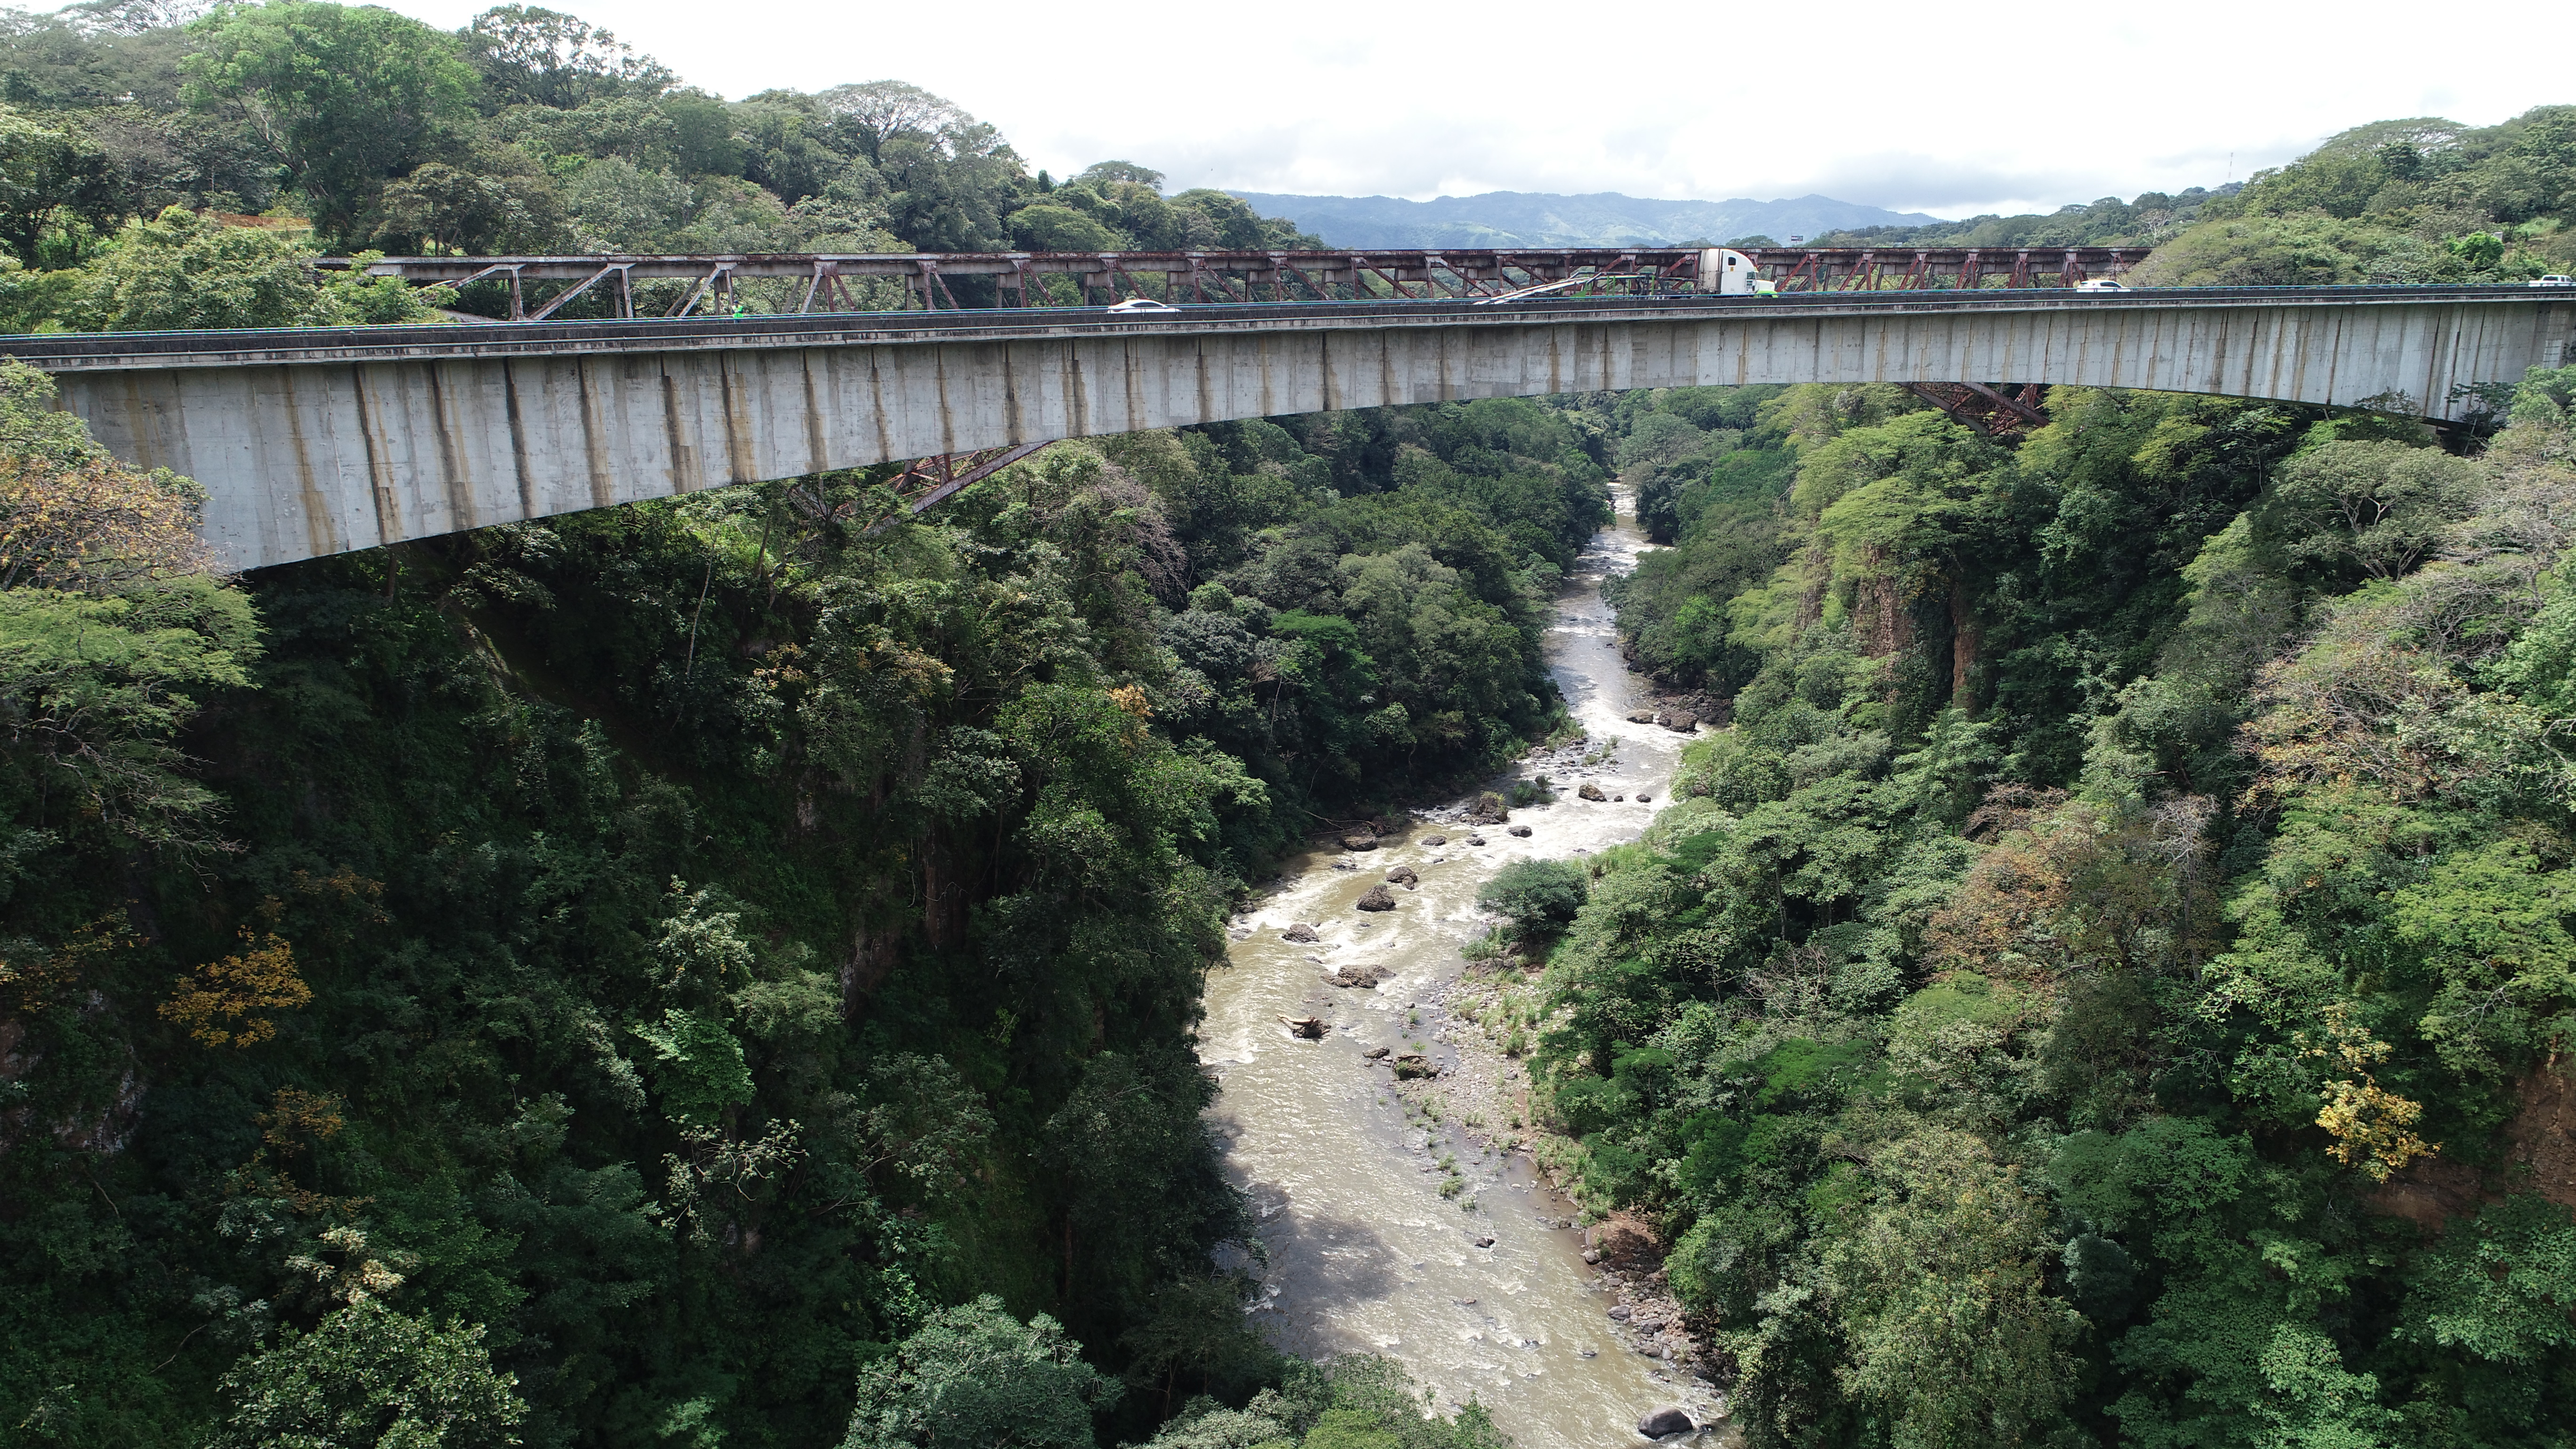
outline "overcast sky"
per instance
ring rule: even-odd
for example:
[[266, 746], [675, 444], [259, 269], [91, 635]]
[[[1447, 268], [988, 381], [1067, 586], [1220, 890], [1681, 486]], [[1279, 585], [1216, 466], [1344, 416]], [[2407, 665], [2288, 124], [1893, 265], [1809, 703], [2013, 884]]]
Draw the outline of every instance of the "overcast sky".
[[[896, 6], [778, 0], [550, 0], [665, 61], [690, 82], [730, 97], [894, 77], [930, 88], [998, 126], [1031, 164], [1064, 175], [1100, 158], [1126, 159], [1167, 172], [1172, 187], [1424, 198], [1508, 190], [1761, 200], [1809, 194], [1955, 217], [2216, 183], [2294, 158], [2333, 132], [2370, 120], [2426, 114], [2489, 125], [2538, 104], [2576, 101], [2566, 45], [2576, 28], [2560, 5], [2509, 0], [2459, 13], [2419, 4], [2180, 0], [2128, 9], [1860, 3], [1779, 6], [1604, 7], [1494, 0], [1470, 6], [978, 3]], [[490, 0], [391, 0], [395, 8], [443, 26], [460, 26]]]

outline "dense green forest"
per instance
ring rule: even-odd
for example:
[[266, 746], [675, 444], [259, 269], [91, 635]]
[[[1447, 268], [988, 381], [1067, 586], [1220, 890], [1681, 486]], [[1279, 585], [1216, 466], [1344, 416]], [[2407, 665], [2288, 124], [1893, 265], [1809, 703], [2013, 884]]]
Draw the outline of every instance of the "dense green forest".
[[1753, 1444], [2566, 1445], [2576, 1393], [2576, 1083], [2564, 1071], [2576, 993], [2570, 534], [2576, 515], [2576, 368], [2523, 383], [2500, 434], [2444, 447], [2420, 424], [2244, 401], [2057, 388], [2026, 435], [1988, 436], [1893, 388], [1692, 390], [1582, 399], [1667, 540], [1612, 591], [1639, 664], [1733, 701], [1730, 727], [1690, 749], [1671, 807], [1643, 843], [1591, 859], [1589, 900], [1506, 1016], [1554, 1023], [1533, 1054], [1553, 1102], [1557, 1159], [1596, 1210], [1637, 1213], [1671, 1244], [1665, 1272], [1736, 1383], [1738, 1422]]
[[[867, 470], [738, 488], [229, 577], [194, 542], [195, 485], [118, 465], [9, 363], [0, 412], [0, 1442], [87, 1445], [755, 1445], [1495, 1449], [1481, 1412], [1436, 1419], [1386, 1362], [1288, 1363], [1244, 1329], [1243, 1280], [1214, 1266], [1248, 1226], [1205, 1132], [1192, 1029], [1226, 909], [1315, 827], [1472, 777], [1561, 722], [1538, 652], [1548, 604], [1621, 474], [1659, 548], [1610, 590], [1638, 666], [1729, 704], [1648, 840], [1582, 863], [1589, 895], [1522, 994], [1554, 1157], [1589, 1206], [1659, 1230], [1672, 1283], [1732, 1376], [1741, 1430], [1759, 1445], [2565, 1446], [2576, 1387], [2576, 1092], [2558, 1069], [2573, 1011], [2575, 372], [2530, 378], [2469, 430], [2244, 401], [2058, 389], [2041, 427], [1992, 435], [1891, 388], [1705, 389], [1320, 415], [1060, 445], [916, 519]], [[317, 251], [1298, 246], [1296, 226], [1115, 160], [1059, 181], [949, 102], [894, 81], [723, 101], [569, 15], [504, 6], [451, 35], [377, 9], [290, 0], [211, 11], [104, 1], [6, 21], [0, 51], [0, 327], [89, 329], [404, 322], [495, 305], [311, 270]], [[2427, 119], [2364, 126], [2247, 185], [1866, 239], [2153, 243], [2146, 283], [2518, 280], [2576, 257], [2576, 107], [2476, 130]]]
[[[1063, 181], [1030, 171], [995, 130], [942, 98], [896, 80], [843, 85], [815, 94], [771, 90], [728, 104], [575, 17], [530, 5], [497, 6], [452, 36], [382, 9], [296, 1], [222, 8], [194, 20], [167, 0], [95, 0], [50, 14], [0, 16], [0, 239], [14, 264], [0, 280], [0, 328], [101, 330], [422, 320], [430, 299], [315, 280], [302, 263], [317, 252], [739, 252], [1316, 247], [1315, 239], [1214, 189], [1163, 196], [1159, 172], [1107, 160]], [[439, 301], [498, 315], [503, 294], [488, 286]], [[967, 306], [998, 301], [989, 278], [950, 281]], [[558, 316], [602, 315], [610, 300], [583, 296]], [[781, 284], [746, 288], [754, 308], [786, 299]]]
[[[1958, 420], [1893, 387], [1693, 389], [1569, 400], [1610, 449], [1659, 548], [1609, 588], [1632, 659], [1663, 679], [1732, 702], [1728, 728], [1691, 748], [1669, 809], [1644, 842], [1589, 861], [1590, 897], [1505, 1016], [1554, 1023], [1533, 1052], [1554, 1110], [1554, 1158], [1595, 1210], [1635, 1213], [1670, 1245], [1664, 1271], [1736, 1386], [1737, 1422], [1752, 1445], [2566, 1446], [2576, 1394], [2576, 1085], [2563, 1066], [2576, 1023], [2571, 523], [2576, 520], [2576, 368], [2496, 389], [2446, 437], [2409, 421], [2249, 401], [2055, 388], [2034, 428]], [[2156, 244], [2131, 280], [2153, 286], [2520, 280], [2576, 258], [2576, 107], [2545, 107], [2492, 129], [2421, 119], [2362, 126], [2242, 188], [1845, 240]]]
[[1199, 981], [1241, 882], [1328, 814], [1384, 808], [1394, 790], [1482, 764], [1552, 720], [1536, 639], [1563, 565], [1604, 516], [1600, 473], [1563, 417], [1519, 401], [1264, 423], [1057, 448], [919, 522], [865, 475], [811, 478], [454, 537], [222, 581], [188, 547], [185, 485], [120, 469], [42, 403], [51, 385], [10, 363], [9, 589], [0, 592], [0, 706], [11, 732], [0, 1040], [6, 1063], [0, 1421], [66, 1444], [186, 1442], [223, 1405], [231, 1443], [268, 1443], [330, 1395], [380, 1396], [426, 1375], [505, 1406], [525, 1443], [913, 1443], [992, 1442], [856, 1423], [934, 1390], [851, 1370], [940, 1325], [939, 1307], [997, 1295], [987, 1326], [1044, 1311], [1134, 1393], [1080, 1370], [1073, 1429], [1018, 1443], [1089, 1444], [1092, 1409], [1118, 1437], [1149, 1437], [1175, 1386], [1242, 1398], [1285, 1371], [1242, 1327], [1239, 1284], [1209, 1268], [1209, 1250], [1244, 1227], [1197, 1117], [1211, 1090], [1189, 1051]]
[[[1482, 1418], [1431, 1419], [1388, 1364], [1293, 1365], [1246, 1333], [1242, 1281], [1211, 1262], [1246, 1226], [1198, 1119], [1212, 1089], [1191, 1052], [1199, 983], [1244, 884], [1314, 829], [1497, 759], [1559, 718], [1537, 640], [1565, 566], [1606, 515], [1606, 455], [1563, 414], [1523, 401], [1259, 422], [1058, 447], [917, 521], [870, 472], [807, 478], [227, 578], [194, 543], [195, 486], [118, 466], [50, 405], [46, 379], [0, 367], [0, 801], [0, 1336], [0, 1441], [75, 1444], [1089, 1445], [1154, 1437], [1180, 1445], [1483, 1446]], [[1215, 192], [1164, 198], [1152, 172], [1109, 162], [1059, 186], [950, 104], [894, 82], [720, 103], [567, 15], [512, 7], [452, 36], [377, 10], [289, 2], [188, 18], [154, 6], [92, 6], [9, 22], [0, 167], [15, 225], [0, 300], [21, 327], [125, 328], [402, 322], [477, 303], [309, 269], [321, 247], [719, 248], [1265, 245], [1297, 238]]]

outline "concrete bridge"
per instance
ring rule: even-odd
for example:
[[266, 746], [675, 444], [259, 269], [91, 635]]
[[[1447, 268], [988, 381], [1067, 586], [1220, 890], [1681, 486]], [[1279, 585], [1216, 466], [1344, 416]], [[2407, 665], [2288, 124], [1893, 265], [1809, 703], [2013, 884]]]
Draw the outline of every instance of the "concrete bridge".
[[2465, 386], [2517, 381], [2528, 367], [2563, 365], [2576, 324], [2576, 293], [2476, 287], [1807, 293], [1765, 297], [1626, 297], [1491, 305], [1461, 300], [1211, 305], [1137, 316], [1067, 308], [456, 326], [0, 338], [0, 351], [56, 373], [66, 405], [121, 459], [191, 474], [209, 489], [206, 534], [233, 565], [245, 569], [737, 483], [1026, 443], [1232, 419], [1398, 404], [1689, 385], [1992, 381], [2125, 387], [2355, 406], [2444, 419], [2461, 414]]

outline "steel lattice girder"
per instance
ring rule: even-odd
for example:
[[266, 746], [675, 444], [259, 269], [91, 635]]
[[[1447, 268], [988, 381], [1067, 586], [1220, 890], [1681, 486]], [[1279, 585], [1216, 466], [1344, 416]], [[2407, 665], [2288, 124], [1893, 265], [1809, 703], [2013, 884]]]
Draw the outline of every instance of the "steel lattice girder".
[[[632, 314], [630, 287], [638, 280], [680, 280], [694, 283], [673, 314], [710, 292], [727, 296], [738, 281], [772, 278], [804, 282], [799, 310], [856, 308], [847, 280], [876, 278], [901, 281], [905, 307], [957, 308], [950, 278], [985, 277], [1020, 305], [1048, 305], [1054, 299], [1043, 279], [1062, 276], [1074, 282], [1087, 305], [1096, 291], [1114, 298], [1160, 295], [1165, 300], [1256, 302], [1371, 297], [1480, 297], [1595, 273], [1638, 278], [1637, 287], [1696, 288], [1704, 248], [1451, 248], [1432, 250], [925, 253], [397, 257], [365, 264], [366, 272], [426, 285], [502, 281], [510, 287], [514, 321], [524, 315], [523, 287], [532, 281], [575, 283], [545, 308], [550, 312], [588, 284], [614, 274], [621, 289], [621, 315]], [[1896, 290], [2068, 286], [2094, 276], [2115, 276], [2147, 255], [2144, 248], [1738, 247], [1780, 290]], [[316, 264], [329, 270], [354, 268], [351, 258], [323, 258]]]

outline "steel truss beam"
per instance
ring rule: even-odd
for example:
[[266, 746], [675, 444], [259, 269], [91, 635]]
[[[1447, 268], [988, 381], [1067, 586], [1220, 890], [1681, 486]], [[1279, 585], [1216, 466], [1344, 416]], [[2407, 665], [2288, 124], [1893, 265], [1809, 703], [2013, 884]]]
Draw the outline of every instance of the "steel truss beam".
[[[914, 461], [889, 484], [904, 501], [910, 513], [917, 514], [965, 488], [1045, 448], [1046, 442], [1002, 446], [956, 454], [936, 455]], [[867, 530], [875, 533], [894, 521], [888, 518]]]
[[2043, 388], [2037, 384], [2024, 385], [1965, 383], [1908, 383], [1900, 384], [1910, 392], [1942, 409], [1947, 415], [1988, 436], [2006, 437], [2047, 425], [2050, 419], [2042, 408]]
[[[766, 279], [804, 283], [792, 302], [797, 312], [859, 308], [847, 279], [899, 280], [906, 308], [961, 309], [953, 278], [988, 279], [998, 303], [1045, 307], [1053, 300], [1046, 278], [1072, 278], [1083, 306], [1141, 296], [1170, 301], [1303, 301], [1488, 297], [1592, 275], [1636, 277], [1642, 291], [1695, 291], [1702, 248], [1518, 248], [1401, 251], [1002, 252], [980, 253], [649, 255], [388, 258], [364, 265], [368, 274], [456, 287], [507, 279], [511, 320], [542, 320], [609, 277], [616, 278], [617, 316], [634, 316], [633, 287], [639, 281], [673, 280], [693, 283], [671, 315], [682, 315], [712, 288], [725, 303], [741, 282]], [[1862, 248], [1748, 247], [1740, 249], [1780, 291], [1942, 290], [2070, 286], [2094, 276], [2116, 276], [2145, 256], [2144, 248]], [[531, 315], [523, 289], [539, 282], [571, 283]], [[358, 267], [348, 258], [323, 258], [322, 269]]]

